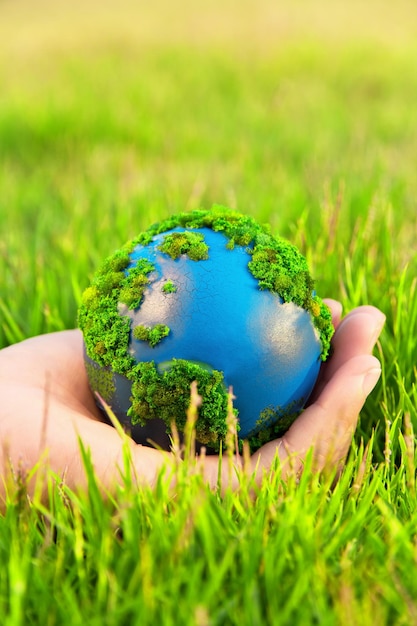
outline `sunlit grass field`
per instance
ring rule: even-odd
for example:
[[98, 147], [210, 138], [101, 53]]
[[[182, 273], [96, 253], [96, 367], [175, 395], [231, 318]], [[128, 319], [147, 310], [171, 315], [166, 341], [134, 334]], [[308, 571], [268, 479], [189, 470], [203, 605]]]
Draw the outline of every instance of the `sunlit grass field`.
[[74, 494], [50, 476], [49, 502], [27, 501], [22, 483], [12, 495], [5, 514], [0, 517], [0, 624], [5, 625], [191, 625], [244, 624], [405, 625], [417, 623], [417, 520], [416, 475], [417, 249], [417, 6], [414, 2], [289, 0], [111, 2], [0, 1], [0, 348], [37, 334], [74, 327], [81, 294], [101, 260], [148, 225], [176, 211], [224, 204], [252, 215], [299, 246], [308, 259], [320, 296], [341, 299], [346, 312], [359, 304], [376, 304], [388, 318], [377, 352], [383, 367], [382, 379], [365, 406], [345, 470], [337, 486], [309, 471], [308, 463], [300, 484], [281, 484], [278, 469], [254, 499], [250, 484], [223, 496], [209, 491], [190, 467], [180, 470], [175, 499], [162, 478], [155, 491], [135, 491], [128, 478], [114, 500], [101, 497], [86, 452], [85, 461], [91, 484], [88, 494]]

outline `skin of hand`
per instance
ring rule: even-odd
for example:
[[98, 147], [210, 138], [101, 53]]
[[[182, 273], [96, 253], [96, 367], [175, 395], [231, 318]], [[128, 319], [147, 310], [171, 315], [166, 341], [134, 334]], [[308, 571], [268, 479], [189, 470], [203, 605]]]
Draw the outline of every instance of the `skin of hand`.
[[[21, 471], [28, 472], [37, 465], [51, 468], [55, 474], [62, 477], [71, 489], [85, 488], [87, 482], [80, 447], [80, 439], [90, 452], [96, 475], [104, 490], [112, 490], [120, 479], [124, 442], [115, 428], [104, 423], [89, 387], [83, 360], [83, 340], [80, 330], [68, 330], [32, 338], [0, 351], [0, 500], [4, 500], [8, 475]], [[333, 355], [323, 366], [309, 405], [282, 438], [267, 443], [251, 457], [251, 469], [259, 483], [278, 453], [282, 463], [283, 475], [302, 469], [304, 458], [310, 448], [314, 448], [315, 470], [342, 465], [349, 448], [361, 408], [378, 380], [381, 370], [379, 360], [371, 355], [386, 318], [373, 306], [360, 306], [341, 320], [342, 306], [334, 300], [325, 300], [331, 309], [336, 331], [333, 340]], [[137, 444], [129, 439], [136, 480], [141, 484], [154, 485], [161, 467], [174, 465], [173, 454]], [[206, 479], [213, 488], [218, 484], [218, 456], [203, 456], [198, 461]], [[242, 466], [240, 457], [236, 457], [236, 467]], [[29, 491], [34, 488], [30, 482]]]

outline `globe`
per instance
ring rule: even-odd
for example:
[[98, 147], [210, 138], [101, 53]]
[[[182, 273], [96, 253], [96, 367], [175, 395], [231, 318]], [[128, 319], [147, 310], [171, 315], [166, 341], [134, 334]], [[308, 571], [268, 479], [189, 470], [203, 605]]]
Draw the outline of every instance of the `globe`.
[[232, 390], [240, 440], [256, 438], [262, 442], [285, 431], [306, 404], [317, 379], [322, 361], [327, 357], [332, 330], [330, 312], [315, 292], [305, 259], [291, 243], [271, 235], [270, 230], [249, 217], [222, 207], [214, 207], [209, 211], [182, 213], [153, 226], [107, 259], [84, 294], [78, 317], [85, 341], [85, 361], [91, 388], [110, 405], [115, 415], [137, 441], [168, 447], [172, 420], [181, 432], [184, 428], [192, 381], [196, 381], [202, 401], [196, 426], [196, 437], [201, 444], [216, 447], [225, 440], [227, 428], [228, 391]]

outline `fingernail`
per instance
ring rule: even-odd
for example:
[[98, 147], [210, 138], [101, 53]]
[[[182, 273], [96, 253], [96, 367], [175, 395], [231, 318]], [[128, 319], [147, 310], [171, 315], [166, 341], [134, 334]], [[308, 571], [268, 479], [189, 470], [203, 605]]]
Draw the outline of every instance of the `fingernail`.
[[362, 386], [364, 392], [367, 396], [371, 392], [377, 383], [380, 377], [381, 373], [381, 367], [374, 367], [366, 372], [363, 379]]
[[374, 343], [375, 343], [380, 335], [383, 328], [386, 320], [386, 316], [381, 312], [379, 312], [379, 315], [375, 323], [374, 331], [373, 336]]

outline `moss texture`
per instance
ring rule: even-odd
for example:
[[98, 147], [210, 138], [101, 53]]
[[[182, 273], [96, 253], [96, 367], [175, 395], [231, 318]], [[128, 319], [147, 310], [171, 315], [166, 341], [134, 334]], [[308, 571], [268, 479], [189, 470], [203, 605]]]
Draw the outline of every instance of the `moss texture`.
[[179, 359], [173, 361], [169, 369], [159, 372], [154, 362], [139, 362], [127, 376], [132, 382], [132, 404], [128, 414], [133, 424], [144, 425], [148, 419], [159, 417], [163, 419], [167, 425], [168, 430], [174, 418], [179, 431], [183, 431], [186, 421], [186, 413], [190, 400], [190, 386], [193, 381], [197, 381], [198, 392], [203, 398], [195, 428], [197, 438], [201, 443], [215, 446], [217, 442], [223, 440], [226, 434], [227, 393], [223, 383], [223, 373], [216, 370], [208, 370], [195, 363]]
[[91, 386], [106, 402], [110, 402], [116, 389], [115, 388], [113, 373], [110, 369], [101, 367], [93, 362], [86, 360], [85, 364], [88, 377]]
[[255, 450], [259, 448], [267, 442], [282, 436], [288, 429], [301, 412], [299, 409], [297, 412], [295, 407], [301, 402], [299, 400], [289, 404], [284, 410], [280, 407], [267, 407], [261, 412], [256, 423], [256, 433], [248, 438], [251, 450]]
[[175, 293], [177, 290], [177, 288], [173, 281], [169, 280], [162, 286], [162, 289], [163, 293]]
[[191, 260], [196, 261], [204, 260], [208, 259], [208, 247], [204, 240], [204, 236], [200, 233], [186, 231], [184, 232], [176, 232], [165, 236], [163, 243], [159, 246], [159, 250], [168, 255], [175, 260], [182, 255], [187, 255]]
[[140, 325], [135, 326], [133, 329], [133, 336], [136, 340], [143, 341], [147, 342], [151, 347], [155, 347], [164, 337], [168, 336], [170, 331], [169, 327], [163, 324], [158, 324], [152, 327]]
[[[243, 246], [248, 254], [248, 269], [257, 280], [260, 289], [267, 289], [277, 294], [286, 302], [293, 302], [308, 311], [321, 339], [323, 361], [328, 357], [333, 329], [330, 310], [314, 292], [314, 282], [309, 273], [306, 261], [297, 248], [284, 239], [272, 235], [269, 227], [260, 225], [253, 218], [216, 204], [212, 209], [180, 213], [152, 226], [105, 260], [103, 264], [84, 293], [79, 311], [79, 325], [83, 333], [88, 357], [100, 366], [127, 377], [132, 383], [131, 407], [128, 414], [133, 423], [142, 423], [154, 417], [162, 417], [168, 425], [175, 420], [179, 429], [183, 428], [190, 399], [190, 383], [197, 379], [199, 393], [203, 398], [197, 425], [197, 438], [203, 443], [213, 444], [224, 439], [226, 431], [227, 397], [222, 381], [223, 373], [214, 371], [210, 372], [196, 364], [177, 359], [169, 371], [159, 373], [154, 362], [136, 363], [128, 349], [131, 331], [136, 339], [147, 341], [154, 346], [169, 333], [169, 328], [159, 324], [151, 328], [141, 327], [131, 328], [131, 318], [125, 313], [140, 306], [152, 272], [155, 268], [149, 260], [141, 259], [127, 271], [131, 253], [137, 245], [146, 246], [155, 236], [179, 227], [187, 228], [186, 232], [167, 233], [159, 250], [175, 259], [186, 254], [192, 261], [202, 261], [208, 258], [209, 250], [201, 233], [191, 232], [195, 229], [209, 228], [226, 236], [228, 249]], [[260, 423], [279, 416], [278, 425], [261, 427], [257, 437], [262, 442], [291, 423], [295, 415], [281, 415], [277, 409], [267, 409], [267, 414], [259, 416]], [[169, 279], [161, 288], [164, 293], [172, 293], [177, 289]], [[94, 388], [94, 375], [90, 381]]]

